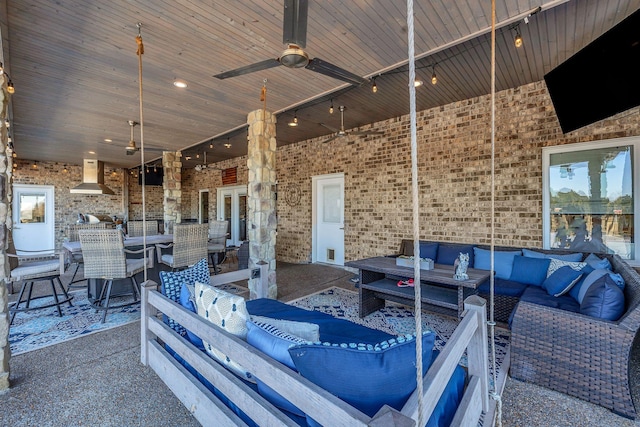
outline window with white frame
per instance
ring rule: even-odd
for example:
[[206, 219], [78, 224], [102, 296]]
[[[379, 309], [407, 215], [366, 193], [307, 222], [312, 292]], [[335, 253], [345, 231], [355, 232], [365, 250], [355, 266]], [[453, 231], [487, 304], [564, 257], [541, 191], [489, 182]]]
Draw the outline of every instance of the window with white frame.
[[558, 248], [583, 252], [614, 253], [629, 261], [636, 261], [637, 224], [635, 216], [636, 204], [640, 202], [640, 197], [636, 198], [634, 192], [636, 185], [634, 181], [636, 156], [639, 151], [640, 138], [622, 138], [618, 139], [543, 148], [543, 243], [545, 248]]

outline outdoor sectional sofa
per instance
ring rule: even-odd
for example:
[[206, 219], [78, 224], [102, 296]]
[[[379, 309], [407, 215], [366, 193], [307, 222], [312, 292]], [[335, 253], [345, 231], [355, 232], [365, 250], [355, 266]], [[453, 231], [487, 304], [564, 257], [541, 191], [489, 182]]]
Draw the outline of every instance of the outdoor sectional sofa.
[[[640, 325], [640, 274], [618, 255], [606, 254], [595, 254], [601, 261], [597, 261], [591, 253], [579, 253], [566, 251], [504, 247], [495, 247], [495, 320], [509, 324], [511, 331], [511, 356], [510, 373], [513, 378], [536, 384], [598, 404], [626, 417], [637, 418], [637, 413], [630, 393], [629, 368], [632, 347]], [[535, 274], [528, 267], [537, 261], [512, 256], [510, 275], [505, 278], [505, 261], [514, 251], [540, 259], [553, 257], [592, 261], [591, 267], [584, 267], [584, 273], [566, 294], [558, 296], [551, 295], [535, 280]], [[424, 252], [430, 252], [436, 263], [452, 264], [460, 252], [469, 252], [472, 258], [469, 267], [487, 268], [487, 256], [490, 246], [426, 241], [420, 241], [421, 256], [425, 257]], [[585, 292], [591, 288], [586, 281], [592, 268], [610, 264], [611, 274], [602, 276], [596, 285], [601, 293]], [[400, 255], [413, 256], [413, 241], [403, 239], [400, 249]], [[489, 301], [489, 282], [479, 286], [479, 295]], [[611, 277], [624, 281], [622, 293], [612, 285]], [[594, 312], [592, 305], [585, 311], [586, 297], [598, 307]], [[562, 284], [546, 283], [552, 287], [556, 285], [556, 290], [564, 291]], [[575, 297], [582, 297], [583, 304], [577, 302]], [[529, 284], [513, 280], [514, 276]]]
[[[321, 313], [304, 310], [271, 299], [261, 298], [248, 301], [212, 287], [266, 274], [266, 269], [250, 269], [208, 277], [204, 259], [203, 266], [175, 273], [161, 273], [162, 292], [158, 292], [156, 282], [148, 281], [143, 284], [141, 360], [155, 371], [202, 424], [219, 426], [254, 425], [412, 426], [417, 418], [419, 401], [415, 388], [415, 339], [397, 337]], [[489, 410], [486, 316], [485, 300], [471, 295], [466, 304], [467, 314], [452, 337], [439, 354], [432, 352], [433, 332], [422, 337], [425, 376], [422, 409], [429, 426], [460, 425], [476, 425], [482, 412]], [[314, 323], [322, 345], [307, 341], [294, 344], [281, 342], [277, 330], [293, 319], [295, 328], [311, 328], [300, 335], [313, 334]], [[240, 325], [238, 313], [244, 313], [244, 306], [252, 318], [246, 322], [248, 330], [245, 338], [236, 335], [235, 328]], [[466, 371], [456, 363], [466, 350], [468, 362]], [[325, 340], [334, 343], [355, 341], [361, 345], [326, 345]], [[386, 377], [390, 382], [388, 386], [377, 384], [379, 377]], [[210, 286], [199, 283], [209, 280]], [[265, 319], [271, 320], [265, 328]], [[213, 319], [226, 311], [221, 318]]]

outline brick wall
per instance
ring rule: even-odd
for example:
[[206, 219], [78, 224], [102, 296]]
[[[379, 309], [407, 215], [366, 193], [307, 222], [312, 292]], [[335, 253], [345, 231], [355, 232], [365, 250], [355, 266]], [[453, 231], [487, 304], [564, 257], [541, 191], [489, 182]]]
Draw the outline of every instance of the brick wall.
[[67, 173], [63, 172], [64, 164], [52, 162], [37, 162], [37, 169], [32, 168], [33, 162], [17, 158], [13, 160], [17, 165], [17, 169], [14, 175], [13, 183], [18, 184], [43, 185], [54, 185], [55, 213], [56, 247], [60, 247], [66, 235], [66, 230], [68, 225], [76, 222], [78, 218], [77, 213], [104, 214], [123, 218], [124, 214], [122, 190], [123, 186], [123, 170], [111, 168], [105, 165], [105, 185], [114, 191], [115, 195], [99, 195], [71, 194], [69, 190], [82, 182], [82, 165], [66, 165]]

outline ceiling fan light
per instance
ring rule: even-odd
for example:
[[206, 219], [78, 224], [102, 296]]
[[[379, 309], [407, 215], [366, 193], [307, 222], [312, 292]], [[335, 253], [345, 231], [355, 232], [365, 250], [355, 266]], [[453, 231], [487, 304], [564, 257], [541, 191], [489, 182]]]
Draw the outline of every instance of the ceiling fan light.
[[136, 144], [134, 140], [130, 140], [126, 148], [127, 151], [136, 151], [137, 149]]
[[307, 54], [301, 49], [295, 45], [289, 45], [289, 48], [285, 50], [279, 60], [281, 64], [287, 67], [292, 68], [301, 68], [306, 66], [309, 62], [309, 58]]

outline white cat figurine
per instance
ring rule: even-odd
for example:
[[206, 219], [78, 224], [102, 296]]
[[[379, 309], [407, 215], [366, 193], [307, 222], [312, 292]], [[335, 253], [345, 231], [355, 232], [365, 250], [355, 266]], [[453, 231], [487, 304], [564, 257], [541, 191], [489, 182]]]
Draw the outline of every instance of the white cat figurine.
[[469, 253], [460, 253], [459, 257], [456, 260], [454, 264], [455, 269], [455, 273], [453, 277], [456, 280], [467, 280], [470, 278], [466, 272], [469, 264]]

